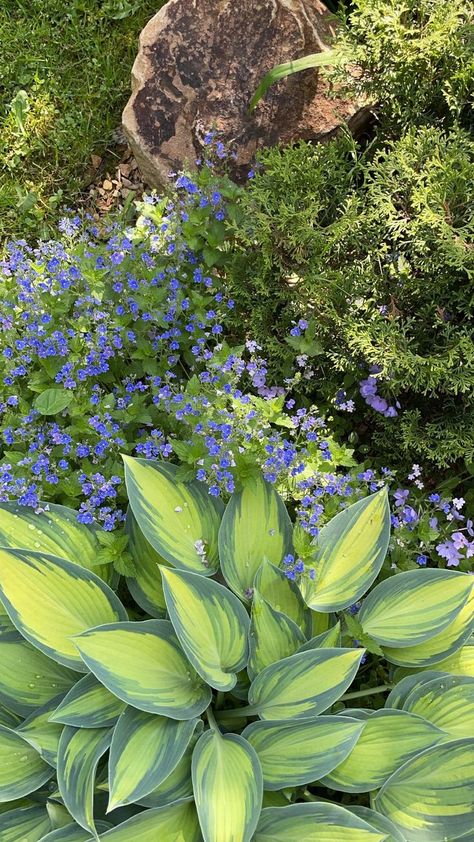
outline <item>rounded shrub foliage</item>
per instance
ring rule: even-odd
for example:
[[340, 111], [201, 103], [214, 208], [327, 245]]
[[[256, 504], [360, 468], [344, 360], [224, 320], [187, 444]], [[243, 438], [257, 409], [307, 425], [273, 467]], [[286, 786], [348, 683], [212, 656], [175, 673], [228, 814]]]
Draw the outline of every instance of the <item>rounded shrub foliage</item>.
[[390, 536], [389, 500], [384, 488], [344, 509], [318, 533], [307, 566], [292, 563], [296, 534], [286, 508], [273, 486], [256, 474], [234, 492], [226, 507], [198, 481], [182, 482], [177, 467], [166, 462], [124, 457], [129, 506], [127, 528], [137, 569], [125, 587], [90, 570], [98, 547], [95, 532], [62, 506], [39, 515], [8, 504], [0, 505], [3, 547], [0, 551], [1, 634], [0, 717], [0, 835], [4, 842], [86, 842], [175, 841], [196, 842], [262, 842], [324, 838], [331, 842], [393, 842], [466, 837], [472, 833], [474, 678], [470, 672], [473, 585], [470, 575], [456, 571], [417, 569], [379, 580]]
[[356, 433], [393, 464], [417, 457], [444, 467], [463, 459], [472, 462], [474, 455], [474, 367], [472, 285], [473, 261], [472, 240], [473, 222], [474, 146], [471, 138], [459, 128], [447, 134], [435, 128], [412, 130], [381, 148], [362, 150], [348, 136], [317, 147], [306, 145], [263, 153], [262, 167], [241, 197], [242, 221], [235, 231], [240, 245], [230, 278], [238, 319], [247, 318], [251, 332], [267, 354], [275, 379], [286, 375], [295, 357], [302, 373], [301, 385], [322, 405], [340, 406], [362, 420]]

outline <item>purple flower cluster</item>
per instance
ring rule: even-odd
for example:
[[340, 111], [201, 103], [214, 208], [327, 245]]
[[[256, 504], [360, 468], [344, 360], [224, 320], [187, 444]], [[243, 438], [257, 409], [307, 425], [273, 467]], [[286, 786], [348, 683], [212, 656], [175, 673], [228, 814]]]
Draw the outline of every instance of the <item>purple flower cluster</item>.
[[375, 375], [381, 372], [380, 366], [371, 366], [369, 376], [365, 379], [361, 380], [359, 386], [359, 391], [364, 400], [371, 408], [389, 418], [396, 417], [400, 408], [398, 400], [394, 405], [390, 405], [387, 400], [378, 394], [378, 389], [379, 381]]

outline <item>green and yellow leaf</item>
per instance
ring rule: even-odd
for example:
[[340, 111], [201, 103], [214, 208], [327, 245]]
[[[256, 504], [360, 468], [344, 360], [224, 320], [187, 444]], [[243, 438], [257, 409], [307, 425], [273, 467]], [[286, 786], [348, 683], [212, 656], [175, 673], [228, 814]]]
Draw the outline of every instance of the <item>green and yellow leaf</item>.
[[23, 549], [59, 557], [91, 570], [102, 579], [109, 583], [113, 572], [113, 565], [97, 565], [97, 557], [101, 547], [97, 539], [93, 528], [79, 522], [75, 510], [67, 507], [50, 503], [44, 504], [44, 512], [38, 513], [28, 506], [20, 506], [16, 503], [1, 503], [0, 508], [0, 546], [13, 549]]
[[32, 646], [17, 634], [15, 638], [10, 640], [0, 640], [0, 700], [10, 709], [23, 716], [27, 716], [32, 712], [68, 690], [77, 680], [77, 673], [57, 663]]
[[150, 808], [160, 807], [165, 806], [184, 798], [188, 798], [193, 796], [191, 771], [192, 756], [196, 740], [192, 739], [185, 752], [173, 771], [162, 783], [146, 796], [137, 800], [140, 805]]
[[49, 780], [54, 773], [52, 768], [45, 762], [34, 748], [18, 733], [4, 726], [0, 726], [0, 802], [9, 802], [23, 797], [33, 792]]
[[[74, 823], [52, 831], [45, 836], [41, 838], [40, 842], [88, 842], [91, 838], [88, 831]], [[102, 834], [112, 827], [109, 823], [97, 821], [96, 824], [96, 829], [98, 833]]]
[[216, 689], [226, 691], [231, 690], [235, 685], [237, 672], [246, 666], [248, 659], [248, 630], [250, 621], [247, 612], [238, 598], [221, 584], [192, 573], [162, 567], [163, 586], [168, 612], [176, 634], [190, 662], [206, 682]]
[[453, 654], [444, 660], [436, 664], [436, 669], [440, 671], [456, 675], [466, 675], [474, 678], [474, 640], [471, 638], [466, 644]]
[[389, 778], [374, 799], [374, 809], [391, 819], [410, 842], [425, 842], [429, 840], [455, 839], [473, 831], [473, 771], [474, 739], [461, 739], [432, 747], [410, 759]]
[[60, 738], [63, 726], [48, 720], [56, 705], [58, 700], [52, 700], [42, 707], [39, 708], [26, 719], [15, 729], [40, 755], [47, 763], [55, 768], [57, 764], [57, 755]]
[[241, 599], [249, 600], [256, 573], [262, 562], [266, 560], [277, 566], [281, 563], [284, 556], [292, 550], [292, 528], [290, 519], [283, 501], [271, 484], [263, 480], [261, 476], [251, 478], [240, 491], [233, 494], [225, 510], [219, 532], [219, 553], [222, 571], [229, 586]]
[[386, 833], [387, 835], [385, 842], [406, 842], [405, 838], [393, 822], [385, 816], [367, 807], [360, 805], [352, 805], [345, 807], [352, 813], [382, 833]]
[[203, 483], [196, 481], [184, 484], [176, 479], [177, 468], [172, 464], [124, 456], [126, 486], [131, 509], [140, 529], [148, 542], [170, 565], [206, 576], [214, 575], [218, 567], [218, 534], [222, 511], [221, 503], [211, 496]]
[[133, 558], [135, 570], [134, 577], [127, 577], [127, 585], [130, 593], [138, 605], [152, 617], [160, 619], [166, 616], [166, 608], [159, 565], [167, 565], [166, 561], [153, 547], [146, 539], [139, 527], [130, 508], [127, 513], [126, 527], [129, 538], [128, 548]]
[[149, 794], [172, 773], [188, 746], [199, 720], [179, 721], [133, 709], [128, 707], [120, 717], [114, 730], [110, 752], [109, 765], [109, 799], [108, 812], [124, 804], [135, 802]]
[[305, 638], [300, 628], [286, 615], [273, 609], [265, 600], [255, 588], [253, 595], [249, 635], [249, 661], [247, 669], [250, 678], [254, 678], [265, 667], [295, 653], [304, 642]]
[[[158, 842], [202, 842], [202, 839], [195, 807], [191, 799], [177, 802], [157, 809], [146, 810], [131, 818], [101, 835], [101, 842]], [[86, 842], [94, 842], [91, 838]]]
[[312, 649], [325, 648], [333, 648], [341, 646], [341, 628], [339, 620], [335, 625], [318, 635], [312, 638], [299, 647], [298, 651], [300, 652]]
[[127, 705], [115, 696], [92, 675], [88, 674], [79, 680], [71, 689], [56, 708], [50, 717], [50, 721], [80, 728], [101, 728], [113, 726]]
[[302, 594], [307, 605], [314, 610], [325, 612], [337, 611], [347, 607], [357, 601], [368, 589], [380, 571], [387, 552], [390, 533], [390, 513], [387, 490], [385, 487], [376, 493], [354, 503], [338, 514], [321, 530], [315, 542], [314, 567], [316, 572], [315, 579], [305, 578], [301, 586]]
[[267, 667], [255, 678], [250, 687], [248, 699], [250, 707], [264, 720], [309, 719], [328, 709], [340, 697], [353, 681], [364, 653], [364, 649], [335, 649], [327, 648], [299, 653]]
[[293, 620], [306, 636], [312, 636], [312, 612], [306, 606], [301, 596], [299, 589], [296, 584], [288, 579], [283, 571], [268, 561], [264, 561], [257, 571], [253, 585], [259, 593], [272, 608]]
[[451, 676], [446, 674], [414, 687], [405, 700], [402, 709], [423, 717], [444, 731], [451, 740], [472, 736], [474, 732], [474, 679], [466, 676]]
[[85, 663], [98, 679], [112, 693], [127, 704], [142, 710], [180, 720], [194, 719], [208, 707], [212, 696], [210, 688], [203, 683], [186, 658], [180, 646], [169, 621], [161, 620], [113, 624], [91, 629], [75, 639], [75, 643]]
[[403, 709], [406, 700], [412, 691], [435, 678], [442, 678], [448, 674], [438, 671], [428, 670], [425, 672], [420, 672], [406, 676], [397, 683], [388, 696], [385, 703], [385, 708], [395, 709]]
[[410, 647], [423, 643], [444, 631], [456, 618], [469, 599], [473, 586], [470, 575], [455, 571], [439, 569], [424, 569], [400, 573], [379, 583], [364, 601], [358, 616], [365, 633], [375, 639], [380, 645], [388, 647]]
[[0, 839], [4, 842], [40, 842], [52, 827], [46, 809], [42, 806], [31, 806], [13, 809], [0, 814]]
[[259, 758], [262, 769], [265, 790], [276, 790], [304, 785], [321, 778], [341, 763], [353, 749], [364, 727], [364, 723], [346, 717], [322, 716], [306, 722], [254, 722], [245, 729], [242, 735], [254, 748]]
[[384, 709], [376, 711], [364, 721], [362, 733], [354, 747], [342, 763], [321, 779], [324, 785], [335, 790], [352, 793], [367, 792], [377, 789], [389, 778], [392, 773], [411, 757], [442, 741], [445, 736], [444, 732], [423, 718], [403, 711]]
[[334, 804], [316, 803], [295, 804], [285, 807], [270, 807], [262, 810], [256, 833], [253, 842], [350, 842], [385, 842], [387, 834], [376, 829], [344, 808]]
[[192, 777], [194, 796], [204, 842], [250, 842], [256, 827], [261, 808], [263, 791], [262, 773], [258, 758], [254, 750], [247, 741], [240, 736], [233, 734], [221, 735], [217, 730], [209, 730], [200, 737], [194, 750], [192, 762]]
[[91, 627], [103, 623], [127, 619], [126, 611], [113, 591], [95, 574], [76, 564], [61, 558], [28, 551], [0, 549], [0, 596], [13, 623], [23, 636], [50, 658], [74, 670], [85, 672], [85, 667], [71, 638]]
[[470, 638], [474, 624], [474, 587], [468, 599], [453, 621], [439, 633], [422, 643], [407, 647], [383, 647], [384, 657], [389, 661], [398, 665], [413, 668], [425, 667], [434, 665], [437, 670], [439, 663], [452, 655], [464, 645]]
[[94, 820], [94, 791], [96, 771], [99, 761], [110, 745], [112, 734], [111, 729], [76, 729], [70, 726], [65, 726], [59, 743], [57, 777], [59, 790], [64, 804], [71, 815], [80, 826], [87, 830], [95, 836], [96, 832]]

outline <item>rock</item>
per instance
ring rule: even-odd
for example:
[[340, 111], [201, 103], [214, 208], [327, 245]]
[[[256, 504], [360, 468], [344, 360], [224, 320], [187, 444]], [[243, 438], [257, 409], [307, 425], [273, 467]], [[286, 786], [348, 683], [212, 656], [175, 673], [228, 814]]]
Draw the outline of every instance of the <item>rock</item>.
[[353, 131], [366, 121], [368, 110], [355, 103], [329, 97], [328, 83], [319, 71], [311, 70], [296, 74], [274, 85], [251, 115], [248, 111], [249, 101], [261, 79], [274, 65], [328, 48], [335, 33], [333, 17], [320, 0], [171, 0], [152, 18], [141, 33], [139, 51], [132, 70], [132, 95], [123, 113], [123, 128], [145, 181], [152, 186], [167, 184], [170, 171], [177, 171], [186, 163], [191, 167], [202, 152], [202, 139], [207, 129], [217, 129], [221, 140], [237, 151], [233, 177], [244, 178], [259, 147], [304, 140], [319, 140], [332, 135], [344, 121]]

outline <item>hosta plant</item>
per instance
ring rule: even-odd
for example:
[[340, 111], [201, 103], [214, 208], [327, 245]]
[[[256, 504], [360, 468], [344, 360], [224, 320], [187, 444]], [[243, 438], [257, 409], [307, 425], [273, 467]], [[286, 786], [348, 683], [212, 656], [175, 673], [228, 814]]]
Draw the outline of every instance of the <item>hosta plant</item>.
[[[464, 573], [427, 568], [393, 575], [383, 567], [389, 536], [390, 516], [385, 489], [342, 510], [308, 547], [293, 527], [284, 503], [272, 487], [255, 477], [233, 495], [225, 507], [198, 482], [181, 483], [172, 464], [125, 458], [129, 502], [128, 535], [137, 575], [125, 583], [103, 578], [108, 570], [96, 565], [100, 544], [93, 529], [77, 522], [72, 511], [55, 505], [36, 513], [6, 503], [0, 507], [0, 839], [4, 842], [266, 842], [397, 842], [473, 838], [474, 678], [472, 672], [472, 578]], [[386, 684], [369, 686], [363, 674], [386, 676]], [[370, 657], [359, 678], [358, 669], [368, 649]]]

